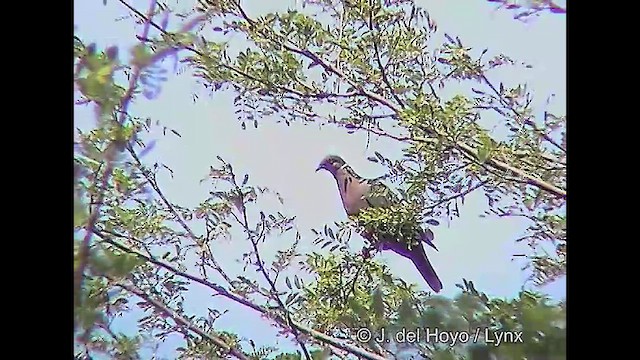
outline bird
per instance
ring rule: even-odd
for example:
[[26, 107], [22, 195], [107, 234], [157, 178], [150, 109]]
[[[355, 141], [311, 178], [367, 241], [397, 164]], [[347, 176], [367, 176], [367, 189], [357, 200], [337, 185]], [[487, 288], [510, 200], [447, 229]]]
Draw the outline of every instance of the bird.
[[[344, 209], [349, 216], [357, 216], [361, 210], [368, 208], [387, 208], [399, 202], [394, 193], [383, 183], [379, 180], [371, 179], [366, 179], [357, 174], [339, 155], [326, 155], [319, 164], [315, 171], [325, 170], [332, 174], [336, 182]], [[430, 235], [422, 230], [419, 234], [420, 240], [417, 245], [409, 247], [406, 243], [392, 239], [380, 239], [378, 250], [390, 250], [412, 261], [415, 266], [429, 286], [437, 293], [442, 289], [442, 283], [428, 259], [421, 242], [425, 242], [436, 250]]]

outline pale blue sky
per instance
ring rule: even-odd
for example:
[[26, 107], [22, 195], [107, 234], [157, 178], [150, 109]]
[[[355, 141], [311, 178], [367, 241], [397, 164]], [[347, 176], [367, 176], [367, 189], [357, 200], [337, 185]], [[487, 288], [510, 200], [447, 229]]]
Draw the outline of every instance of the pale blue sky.
[[[340, 154], [364, 177], [380, 176], [385, 168], [366, 160], [375, 150], [394, 157], [400, 154], [396, 143], [373, 138], [367, 150], [364, 134], [348, 134], [335, 128], [293, 124], [290, 128], [264, 117], [258, 130], [250, 126], [243, 132], [234, 112], [231, 93], [217, 93], [211, 97], [187, 74], [170, 75], [159, 97], [152, 101], [141, 98], [130, 108], [135, 115], [159, 120], [165, 125], [178, 131], [183, 137], [152, 135], [158, 142], [153, 152], [145, 157], [147, 163], [160, 159], [174, 170], [174, 178], [162, 174], [159, 181], [168, 198], [186, 206], [193, 206], [207, 197], [211, 186], [198, 184], [218, 155], [231, 162], [238, 173], [249, 173], [253, 184], [269, 187], [281, 193], [285, 201], [284, 212], [297, 215], [297, 223], [303, 237], [302, 250], [312, 250], [310, 229], [346, 219], [333, 180], [327, 172], [313, 172], [319, 160], [328, 153]], [[536, 97], [537, 111], [541, 113], [547, 97], [555, 93], [555, 101], [546, 109], [565, 113], [566, 41], [564, 15], [544, 14], [527, 24], [511, 19], [511, 13], [482, 0], [417, 0], [438, 24], [439, 32], [459, 36], [465, 45], [480, 49], [488, 47], [494, 53], [503, 51], [513, 58], [533, 65], [533, 69], [503, 70], [492, 78], [513, 84], [526, 81]], [[520, 270], [522, 264], [510, 256], [524, 251], [512, 241], [521, 235], [525, 227], [522, 220], [479, 218], [486, 205], [484, 197], [478, 194], [469, 197], [461, 209], [462, 217], [434, 229], [439, 250], [428, 254], [444, 285], [443, 294], [449, 296], [459, 292], [455, 286], [463, 277], [474, 281], [479, 289], [493, 296], [511, 297], [519, 291], [527, 274]], [[128, 13], [119, 2], [112, 0], [105, 7], [100, 0], [74, 2], [74, 22], [77, 34], [86, 42], [96, 42], [100, 48], [118, 44], [121, 58], [129, 55], [125, 49], [135, 44], [132, 20], [114, 21]], [[187, 311], [204, 315], [205, 307], [231, 310], [218, 323], [220, 328], [236, 332], [261, 344], [294, 349], [288, 340], [276, 339], [274, 331], [249, 310], [223, 300], [211, 299], [210, 292], [199, 288], [191, 290], [186, 306]], [[422, 279], [411, 263], [394, 254], [382, 254], [377, 257], [387, 264], [395, 274], [426, 287]], [[251, 15], [287, 8], [294, 5], [294, 0], [272, 1], [243, 1]], [[235, 237], [231, 240], [220, 240], [213, 253], [224, 254], [224, 259], [237, 258], [246, 248], [247, 242]], [[91, 124], [93, 113], [89, 108], [76, 107], [75, 120], [77, 126], [85, 127]], [[564, 279], [542, 289], [555, 299], [564, 297], [566, 292]], [[265, 254], [272, 254], [279, 245], [283, 248], [290, 244], [290, 238], [273, 238]], [[130, 316], [116, 323], [118, 330], [129, 331], [136, 320]], [[241, 266], [234, 262], [221, 260], [230, 274], [240, 274]], [[176, 343], [173, 339], [162, 346], [162, 353], [170, 358]], [[140, 9], [147, 9], [148, 0], [136, 0], [129, 3]], [[169, 21], [169, 30], [178, 28], [178, 18]], [[192, 93], [198, 93], [199, 99], [194, 103]]]

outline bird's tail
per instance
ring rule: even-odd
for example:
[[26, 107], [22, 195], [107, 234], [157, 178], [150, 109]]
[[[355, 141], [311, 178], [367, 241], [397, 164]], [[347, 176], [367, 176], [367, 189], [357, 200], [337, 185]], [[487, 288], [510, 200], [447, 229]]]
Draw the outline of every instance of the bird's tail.
[[411, 250], [408, 249], [406, 244], [396, 241], [383, 241], [381, 248], [382, 250], [389, 249], [410, 260], [413, 262], [417, 269], [428, 284], [437, 294], [442, 288], [442, 284], [430, 262], [427, 257], [423, 247], [420, 243], [413, 245]]
[[442, 289], [442, 284], [430, 262], [427, 257], [423, 247], [421, 244], [416, 244], [418, 245], [412, 247], [411, 254], [410, 258], [422, 276], [431, 288], [437, 293]]

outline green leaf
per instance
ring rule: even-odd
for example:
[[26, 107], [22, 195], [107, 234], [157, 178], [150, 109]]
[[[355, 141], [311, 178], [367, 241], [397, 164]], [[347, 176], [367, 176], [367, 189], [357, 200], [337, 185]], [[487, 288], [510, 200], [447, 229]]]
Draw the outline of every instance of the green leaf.
[[137, 44], [131, 51], [133, 58], [133, 63], [140, 67], [144, 67], [148, 65], [151, 60], [153, 55], [151, 54], [149, 49], [147, 45], [143, 44]]
[[380, 319], [384, 318], [385, 312], [385, 307], [383, 298], [383, 294], [380, 288], [378, 288], [373, 292], [372, 297], [372, 308], [374, 315], [376, 319]]
[[325, 360], [329, 359], [331, 354], [331, 350], [329, 347], [325, 346], [322, 350], [316, 350], [310, 351], [311, 358], [314, 360]]
[[299, 295], [298, 293], [290, 293], [287, 297], [285, 301], [285, 305], [289, 305], [297, 299]]
[[369, 312], [362, 305], [359, 301], [352, 297], [348, 301], [350, 309], [361, 319], [363, 320], [367, 320], [369, 316], [368, 317]]
[[[301, 360], [302, 358], [302, 356], [299, 351], [294, 353], [288, 353], [278, 354], [275, 358], [275, 360]], [[315, 352], [322, 352], [319, 350], [315, 350]], [[313, 353], [314, 351], [310, 352]]]
[[89, 216], [88, 210], [87, 206], [83, 204], [80, 200], [76, 198], [74, 201], [74, 227], [79, 227], [83, 226], [86, 222]]
[[99, 84], [104, 85], [108, 82], [111, 77], [112, 72], [113, 68], [111, 64], [106, 64], [96, 71], [95, 75], [96, 79]]
[[404, 327], [408, 327], [413, 325], [416, 319], [416, 312], [408, 298], [404, 297], [402, 301], [398, 310], [398, 318], [400, 325]]
[[88, 76], [90, 77], [78, 79], [78, 85], [80, 90], [86, 97], [90, 99], [95, 100], [99, 99], [104, 96], [104, 87], [96, 77], [97, 76]]
[[477, 158], [480, 163], [484, 163], [490, 159], [494, 147], [492, 139], [488, 135], [484, 134], [480, 137], [481, 145], [477, 151]]

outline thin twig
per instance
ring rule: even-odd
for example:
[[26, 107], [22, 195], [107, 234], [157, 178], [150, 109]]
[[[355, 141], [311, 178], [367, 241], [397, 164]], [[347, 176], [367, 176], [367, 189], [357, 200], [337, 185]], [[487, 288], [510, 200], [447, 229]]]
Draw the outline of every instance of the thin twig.
[[176, 323], [186, 327], [203, 338], [208, 340], [223, 350], [227, 353], [232, 355], [239, 359], [246, 360], [251, 359], [234, 347], [231, 346], [222, 339], [214, 335], [209, 334], [192, 323], [177, 313], [161, 302], [153, 299], [142, 290], [132, 285], [123, 283], [119, 283], [116, 285], [139, 297], [156, 308], [167, 316], [171, 317]]
[[236, 181], [235, 175], [232, 171], [231, 176], [231, 181], [235, 188], [236, 194], [240, 197], [238, 209], [241, 211], [242, 217], [242, 221], [238, 223], [243, 227], [252, 245], [256, 259], [257, 265], [260, 271], [270, 287], [272, 295], [285, 315], [288, 327], [291, 329], [296, 340], [300, 346], [307, 360], [311, 360], [311, 357], [304, 343], [300, 337], [298, 330], [290, 324], [293, 322], [289, 311], [286, 306], [279, 297], [275, 283], [268, 274], [262, 261], [258, 247], [258, 243], [262, 238], [255, 238], [251, 229], [249, 228], [248, 217], [242, 191]]
[[[504, 171], [510, 172], [526, 180], [527, 184], [535, 186], [541, 189], [554, 194], [563, 198], [567, 198], [566, 190], [561, 189], [543, 180], [537, 178], [519, 169], [494, 158], [492, 158], [486, 161], [494, 167]], [[462, 143], [458, 143], [458, 147], [466, 153], [476, 159], [477, 159], [475, 150], [471, 147]]]
[[[109, 238], [99, 231], [94, 230], [94, 233], [102, 238], [102, 240], [110, 244], [127, 253], [135, 255], [144, 260], [155, 265], [171, 272], [179, 276], [190, 280], [213, 290], [218, 294], [258, 312], [273, 319], [282, 325], [286, 327], [287, 321], [276, 314], [263, 307], [253, 303], [245, 298], [230, 292], [221, 286], [204, 279], [179, 270], [173, 266], [164, 262], [151, 257]], [[292, 321], [289, 325], [321, 342], [331, 345], [360, 357], [371, 360], [384, 360], [384, 358], [376, 354], [347, 343], [341, 341], [335, 338], [304, 326]]]
[[488, 180], [483, 180], [485, 181], [481, 181], [477, 184], [462, 192], [445, 198], [441, 200], [436, 203], [429, 206], [425, 209], [433, 209], [442, 204], [458, 198], [463, 197], [467, 195], [473, 191], [483, 186], [488, 183]]
[[399, 141], [413, 141], [416, 139], [406, 136], [398, 136], [390, 134], [382, 130], [375, 129], [370, 127], [366, 127], [358, 125], [348, 124], [349, 125], [339, 124], [340, 125], [347, 128], [349, 130], [355, 129], [358, 130], [365, 130], [365, 131], [379, 136], [384, 137], [390, 138]]
[[[489, 86], [496, 95], [501, 103], [508, 109], [515, 114], [518, 119], [522, 119], [522, 115], [512, 106], [507, 102], [499, 91], [484, 74], [479, 74], [480, 78]], [[547, 141], [565, 153], [566, 153], [566, 149], [565, 149], [546, 134], [543, 129], [539, 129], [532, 121], [524, 120], [524, 123], [529, 126], [537, 133], [541, 135], [543, 139]]]
[[[219, 294], [241, 304], [252, 308], [255, 310], [262, 312], [267, 312], [263, 309], [240, 296], [230, 292], [223, 287], [199, 277], [186, 273], [167, 263], [161, 261], [152, 256], [146, 255], [136, 250], [132, 249], [127, 246], [109, 238], [106, 233], [100, 230], [94, 230], [94, 233], [98, 236], [105, 242], [110, 244], [123, 251], [137, 256], [146, 261], [171, 272], [177, 275], [185, 278], [205, 286], [215, 291]], [[125, 238], [125, 235], [119, 236]]]
[[[282, 42], [278, 44], [290, 51], [303, 56], [320, 65], [328, 72], [334, 74], [349, 84], [354, 88], [358, 89], [361, 94], [367, 97], [371, 100], [385, 106], [399, 115], [403, 109], [377, 93], [364, 89], [364, 87], [354, 81], [332, 64], [324, 60], [317, 55], [307, 50], [300, 49], [290, 43], [286, 38], [282, 38]], [[487, 163], [499, 169], [511, 172], [525, 179], [528, 184], [532, 185], [561, 197], [566, 198], [566, 191], [533, 176], [515, 167], [495, 159], [488, 159]], [[476, 156], [474, 148], [462, 142], [456, 142], [457, 148], [475, 157]], [[255, 24], [255, 21], [248, 17], [238, 2], [237, 5], [243, 18], [251, 25]]]
[[113, 160], [117, 147], [115, 142], [111, 142], [105, 152], [105, 160], [106, 164], [105, 171], [102, 178], [101, 187], [95, 207], [91, 214], [86, 227], [86, 233], [80, 246], [78, 255], [79, 263], [74, 275], [74, 307], [81, 305], [81, 292], [84, 276], [84, 272], [89, 262], [90, 250], [90, 241], [99, 216], [101, 207], [104, 201], [105, 192], [108, 185], [109, 179], [113, 169]]
[[362, 270], [363, 268], [364, 270], [365, 263], [363, 262], [358, 268], [355, 275], [350, 287], [350, 292], [347, 293], [345, 297], [345, 303], [348, 299], [348, 297], [351, 293], [352, 294], [355, 296], [355, 291], [358, 278]]
[[[378, 44], [375, 38], [372, 38], [373, 45], [377, 63], [382, 76], [383, 81], [388, 88], [391, 94], [399, 105], [403, 107], [405, 106], [405, 103], [399, 98], [390, 82], [386, 71], [386, 67], [382, 64], [379, 51]], [[370, 8], [369, 19], [369, 25], [370, 31], [374, 32], [374, 28], [378, 31], [377, 35], [379, 40], [381, 36], [381, 33], [377, 24], [374, 24], [373, 15], [373, 10], [374, 9]], [[370, 4], [371, 7], [371, 1]]]
[[[168, 209], [174, 216], [176, 220], [187, 233], [190, 238], [197, 244], [199, 244], [198, 237], [186, 223], [170, 201], [166, 197], [158, 185], [155, 179], [146, 168], [139, 158], [133, 147], [129, 145], [127, 148], [128, 151], [136, 162], [142, 173], [152, 188], [160, 198]], [[232, 279], [224, 272], [221, 266], [211, 253], [210, 259], [213, 265], [213, 268], [230, 284]]]

